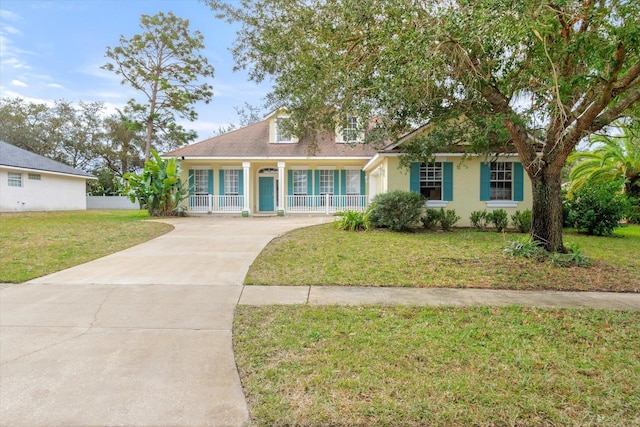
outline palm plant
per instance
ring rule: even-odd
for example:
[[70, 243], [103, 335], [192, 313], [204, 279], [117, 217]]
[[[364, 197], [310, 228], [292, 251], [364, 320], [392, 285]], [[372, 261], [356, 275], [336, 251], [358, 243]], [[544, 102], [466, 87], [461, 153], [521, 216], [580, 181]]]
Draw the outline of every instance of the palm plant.
[[618, 181], [622, 182], [623, 192], [630, 196], [636, 197], [640, 196], [640, 121], [635, 121], [630, 124], [617, 122], [616, 126], [622, 133], [613, 136], [605, 135], [596, 135], [590, 138], [590, 146], [596, 148], [592, 151], [576, 152], [568, 157], [568, 162], [574, 163], [569, 175], [571, 183], [569, 189], [571, 194], [588, 184], [602, 182]]

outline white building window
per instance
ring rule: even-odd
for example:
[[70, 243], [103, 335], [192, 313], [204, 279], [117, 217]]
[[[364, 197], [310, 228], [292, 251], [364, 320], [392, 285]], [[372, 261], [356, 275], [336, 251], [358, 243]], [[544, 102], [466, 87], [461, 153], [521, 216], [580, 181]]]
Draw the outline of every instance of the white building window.
[[320, 170], [319, 173], [320, 182], [319, 184], [320, 190], [320, 194], [323, 195], [328, 194], [332, 195], [334, 191], [334, 170]]
[[290, 125], [290, 120], [287, 118], [276, 118], [276, 124], [275, 128], [276, 132], [276, 137], [275, 139], [277, 143], [288, 143], [292, 142], [291, 131], [285, 128]]
[[208, 170], [200, 170], [196, 169], [198, 170], [194, 170], [194, 194], [208, 194]]
[[307, 181], [308, 171], [304, 170], [293, 170], [293, 195], [307, 195], [308, 183]]
[[512, 200], [512, 162], [496, 162], [491, 164], [490, 175], [490, 200]]
[[8, 186], [13, 187], [22, 187], [22, 173], [8, 172]]
[[224, 170], [224, 185], [225, 195], [239, 195], [239, 170]]
[[29, 173], [28, 175], [28, 179], [31, 180], [41, 180], [41, 175], [39, 174], [33, 173]]
[[360, 138], [358, 127], [358, 122], [357, 117], [353, 116], [348, 116], [346, 120], [342, 129], [342, 143], [350, 143], [357, 142]]
[[361, 175], [359, 170], [346, 170], [346, 191], [347, 195], [360, 195], [360, 175]]
[[442, 200], [442, 162], [434, 162], [436, 163], [421, 164], [420, 169], [420, 193], [429, 200]]

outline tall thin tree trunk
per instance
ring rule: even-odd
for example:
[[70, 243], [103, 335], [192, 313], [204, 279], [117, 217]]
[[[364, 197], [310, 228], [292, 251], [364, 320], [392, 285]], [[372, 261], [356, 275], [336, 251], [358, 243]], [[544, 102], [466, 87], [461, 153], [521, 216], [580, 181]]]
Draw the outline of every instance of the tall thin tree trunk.
[[547, 251], [554, 252], [566, 252], [563, 243], [563, 237], [562, 230], [563, 222], [562, 207], [561, 174], [560, 170], [556, 171], [545, 168], [540, 174], [532, 178], [533, 192], [533, 203], [532, 236], [536, 241], [540, 242]]
[[148, 119], [146, 125], [146, 134], [145, 155], [145, 162], [149, 160], [150, 158], [150, 152], [153, 135], [153, 123], [151, 119]]

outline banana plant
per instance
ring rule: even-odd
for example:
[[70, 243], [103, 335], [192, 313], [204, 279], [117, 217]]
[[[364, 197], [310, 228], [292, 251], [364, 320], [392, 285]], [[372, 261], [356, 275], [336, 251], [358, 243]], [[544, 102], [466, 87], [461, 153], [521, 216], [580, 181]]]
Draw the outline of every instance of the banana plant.
[[171, 216], [183, 214], [180, 208], [180, 202], [188, 197], [188, 190], [181, 180], [179, 164], [176, 158], [162, 159], [155, 150], [151, 150], [152, 157], [145, 164], [141, 174], [128, 173], [124, 177], [128, 184], [124, 192], [132, 202], [138, 201], [141, 207], [147, 209], [151, 216]]

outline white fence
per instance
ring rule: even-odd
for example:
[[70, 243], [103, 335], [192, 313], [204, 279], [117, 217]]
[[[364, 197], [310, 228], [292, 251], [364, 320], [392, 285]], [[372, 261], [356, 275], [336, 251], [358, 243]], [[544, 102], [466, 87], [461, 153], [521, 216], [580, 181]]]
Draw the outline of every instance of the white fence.
[[87, 210], [139, 210], [141, 206], [136, 202], [131, 202], [129, 197], [121, 196], [87, 196]]

